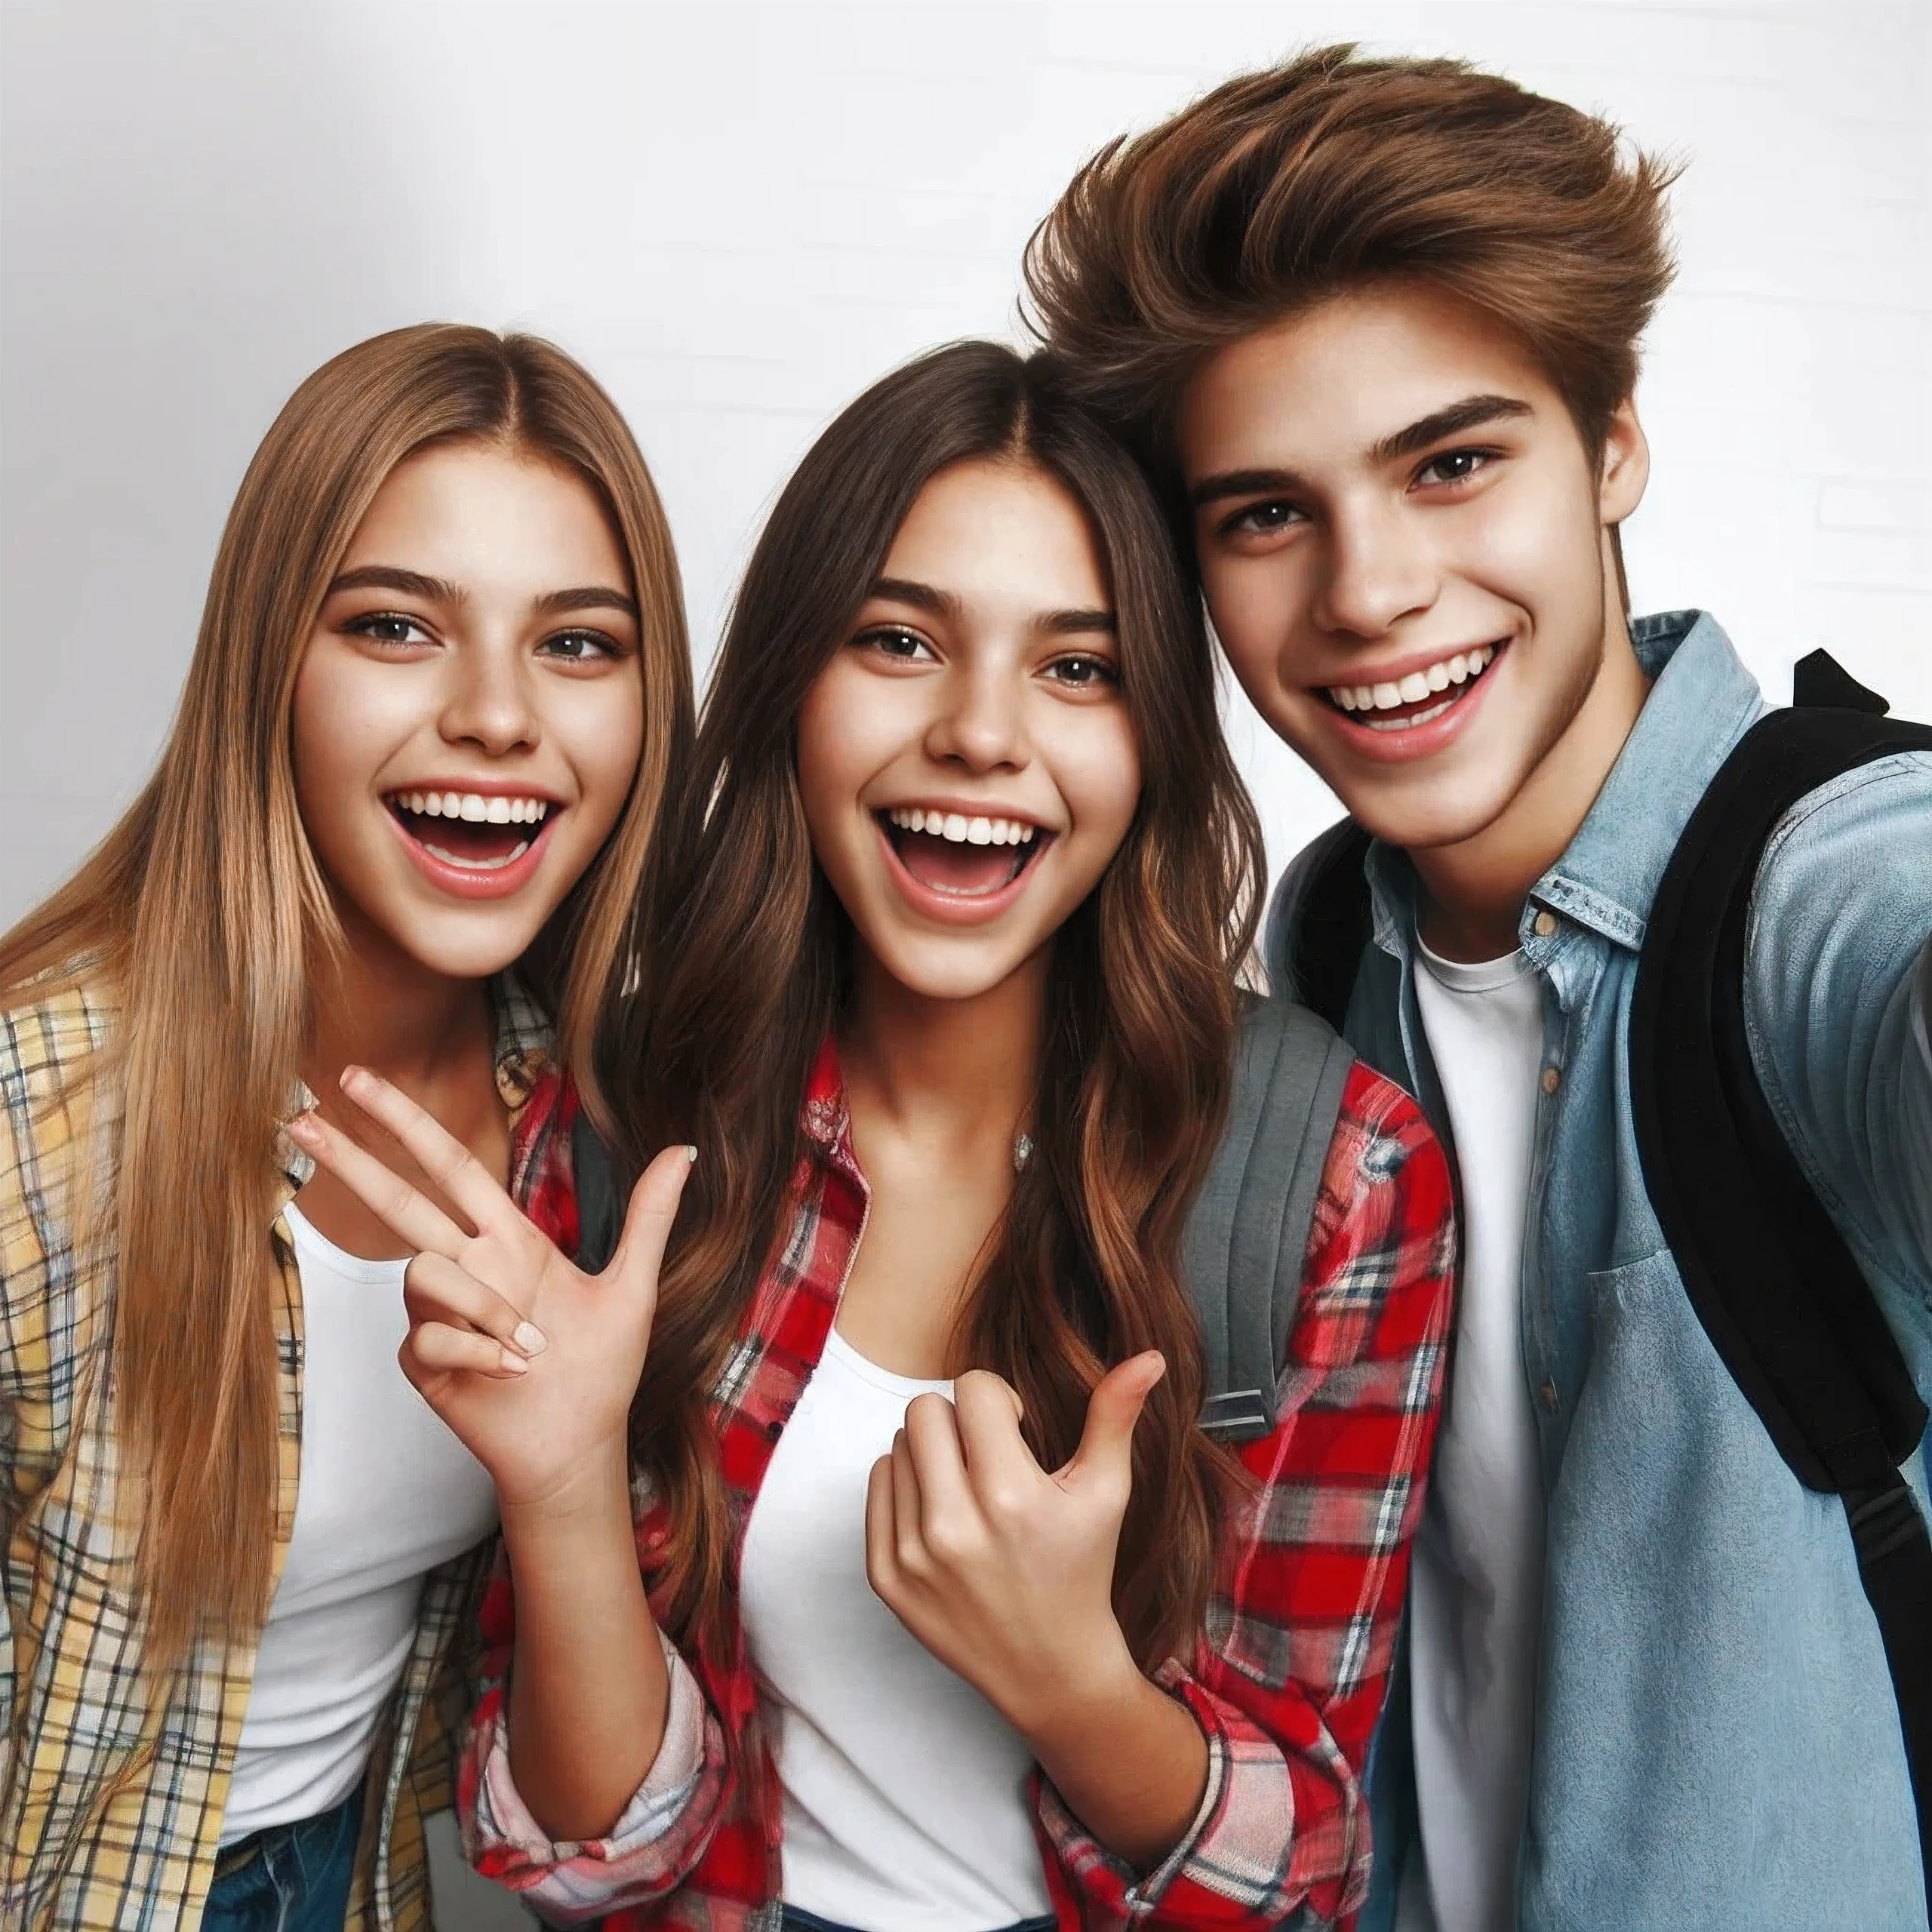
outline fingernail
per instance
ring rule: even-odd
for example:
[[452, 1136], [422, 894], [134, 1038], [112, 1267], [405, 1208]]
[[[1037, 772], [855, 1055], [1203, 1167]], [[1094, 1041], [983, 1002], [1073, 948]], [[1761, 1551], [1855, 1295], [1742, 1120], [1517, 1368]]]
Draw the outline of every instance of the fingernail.
[[688, 1145], [685, 1150], [688, 1162], [694, 1164], [697, 1158], [698, 1149], [693, 1145]]
[[374, 1084], [374, 1076], [358, 1065], [346, 1066], [340, 1078], [340, 1084], [343, 1091], [352, 1094], [363, 1094], [372, 1090]]
[[319, 1127], [313, 1115], [306, 1112], [296, 1116], [287, 1123], [286, 1130], [291, 1137], [300, 1141], [312, 1141], [319, 1138]]
[[506, 1372], [519, 1376], [528, 1373], [528, 1364], [526, 1360], [506, 1348], [501, 1351], [501, 1367]]
[[533, 1324], [526, 1320], [519, 1323], [511, 1339], [515, 1346], [526, 1358], [540, 1352], [547, 1346], [547, 1339], [542, 1331]]

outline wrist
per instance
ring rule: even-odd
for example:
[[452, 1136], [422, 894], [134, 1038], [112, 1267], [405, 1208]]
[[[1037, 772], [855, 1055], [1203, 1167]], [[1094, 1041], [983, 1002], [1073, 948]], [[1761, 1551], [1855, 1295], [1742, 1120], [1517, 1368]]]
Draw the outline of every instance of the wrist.
[[1057, 1758], [1069, 1743], [1093, 1740], [1115, 1727], [1149, 1694], [1161, 1696], [1137, 1665], [1116, 1622], [1110, 1617], [1105, 1632], [1097, 1641], [1081, 1646], [1073, 1660], [1060, 1661], [1032, 1692], [1004, 1713], [1042, 1762]]
[[500, 1521], [506, 1544], [513, 1552], [520, 1543], [546, 1543], [608, 1528], [613, 1521], [621, 1521], [628, 1533], [630, 1520], [629, 1466], [627, 1444], [620, 1438], [576, 1459], [565, 1473], [540, 1494], [512, 1499], [499, 1494]]

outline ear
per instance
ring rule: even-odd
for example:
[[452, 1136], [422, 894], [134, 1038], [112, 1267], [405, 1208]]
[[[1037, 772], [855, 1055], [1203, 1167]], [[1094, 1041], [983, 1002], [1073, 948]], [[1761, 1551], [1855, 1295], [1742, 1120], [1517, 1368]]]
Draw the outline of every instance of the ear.
[[1606, 432], [1600, 459], [1598, 490], [1600, 521], [1606, 528], [1620, 525], [1638, 508], [1644, 492], [1649, 474], [1649, 447], [1635, 411], [1633, 398], [1626, 397], [1614, 411]]

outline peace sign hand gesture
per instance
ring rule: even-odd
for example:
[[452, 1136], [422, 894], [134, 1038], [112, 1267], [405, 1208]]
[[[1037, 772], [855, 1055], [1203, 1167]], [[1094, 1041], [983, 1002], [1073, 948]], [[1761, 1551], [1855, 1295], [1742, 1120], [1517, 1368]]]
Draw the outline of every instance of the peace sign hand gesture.
[[416, 1252], [405, 1274], [405, 1299], [411, 1325], [398, 1356], [406, 1377], [492, 1476], [503, 1509], [543, 1509], [589, 1463], [621, 1451], [650, 1334], [663, 1253], [694, 1154], [688, 1147], [665, 1149], [648, 1168], [633, 1191], [621, 1240], [606, 1269], [594, 1277], [577, 1269], [527, 1218], [481, 1164], [423, 1109], [377, 1075], [352, 1066], [341, 1078], [344, 1094], [392, 1134], [477, 1230], [471, 1235], [377, 1158], [312, 1113], [298, 1118], [289, 1134]]

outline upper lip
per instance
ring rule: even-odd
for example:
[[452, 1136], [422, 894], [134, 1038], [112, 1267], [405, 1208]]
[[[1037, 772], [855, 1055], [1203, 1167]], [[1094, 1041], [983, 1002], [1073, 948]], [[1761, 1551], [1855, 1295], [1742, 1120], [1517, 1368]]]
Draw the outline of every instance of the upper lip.
[[1407, 675], [1424, 672], [1435, 665], [1486, 647], [1499, 651], [1511, 641], [1506, 636], [1422, 649], [1386, 664], [1355, 663], [1338, 669], [1336, 674], [1316, 681], [1311, 688], [1323, 691], [1385, 683], [1398, 685]]
[[875, 813], [886, 814], [899, 810], [918, 810], [960, 815], [969, 820], [977, 817], [996, 818], [1032, 826], [1037, 830], [1050, 831], [1054, 829], [1030, 810], [995, 801], [964, 800], [940, 797], [924, 796], [894, 799], [872, 807]]
[[481, 796], [538, 799], [555, 808], [565, 802], [544, 787], [499, 779], [485, 780], [437, 777], [396, 783], [384, 788], [382, 796], [389, 798], [416, 792], [424, 792], [471, 794]]

